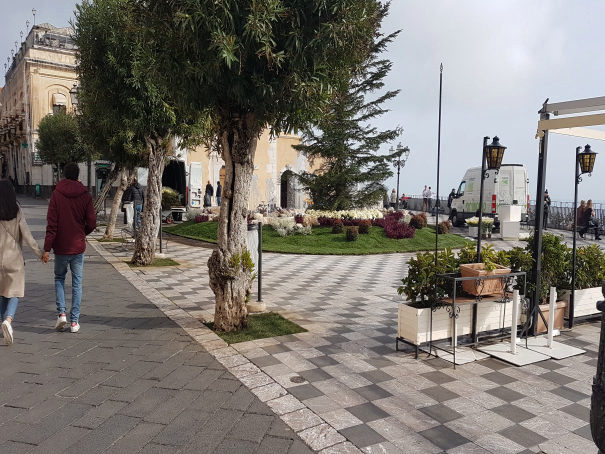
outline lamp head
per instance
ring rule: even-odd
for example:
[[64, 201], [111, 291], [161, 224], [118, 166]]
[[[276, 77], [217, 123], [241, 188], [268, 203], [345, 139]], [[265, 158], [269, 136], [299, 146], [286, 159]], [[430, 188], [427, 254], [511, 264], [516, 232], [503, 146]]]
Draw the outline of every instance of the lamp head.
[[506, 146], [500, 145], [498, 136], [494, 136], [492, 143], [486, 146], [486, 151], [485, 149], [488, 170], [497, 170], [501, 167], [504, 151], [506, 148]]
[[587, 144], [585, 147], [583, 152], [578, 153], [578, 160], [580, 164], [581, 173], [592, 173], [594, 166], [596, 155], [597, 153], [592, 151], [590, 145]]

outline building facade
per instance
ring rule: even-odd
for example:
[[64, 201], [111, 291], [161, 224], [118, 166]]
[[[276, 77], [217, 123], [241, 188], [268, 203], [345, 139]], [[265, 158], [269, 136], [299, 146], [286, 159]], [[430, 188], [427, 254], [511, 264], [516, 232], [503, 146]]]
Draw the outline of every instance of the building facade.
[[44, 164], [38, 159], [35, 146], [38, 136], [37, 127], [42, 118], [60, 109], [72, 110], [69, 92], [76, 82], [76, 50], [71, 36], [72, 32], [71, 28], [58, 28], [48, 24], [40, 24], [32, 27], [25, 40], [14, 55], [5, 75], [5, 84], [0, 93], [0, 156], [2, 177], [12, 179], [18, 191], [33, 193], [37, 184], [40, 191], [50, 193], [50, 188], [56, 183], [52, 166]]

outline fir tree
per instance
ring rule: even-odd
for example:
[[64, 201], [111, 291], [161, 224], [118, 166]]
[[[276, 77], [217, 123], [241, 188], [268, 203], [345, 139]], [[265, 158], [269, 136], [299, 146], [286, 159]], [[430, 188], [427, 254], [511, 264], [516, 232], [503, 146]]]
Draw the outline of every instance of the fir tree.
[[[399, 34], [399, 30], [375, 41], [364, 63], [349, 81], [348, 90], [336, 94], [330, 108], [318, 123], [302, 131], [302, 144], [294, 147], [304, 153], [312, 164], [320, 164], [318, 169], [315, 173], [301, 172], [297, 176], [303, 187], [310, 192], [315, 209], [335, 210], [366, 207], [381, 203], [387, 190], [383, 182], [393, 175], [391, 162], [398, 154], [381, 155], [378, 150], [383, 143], [394, 141], [402, 132], [401, 128], [379, 131], [370, 122], [388, 111], [381, 107], [384, 102], [396, 96], [400, 90], [389, 91], [373, 99], [367, 100], [369, 95], [382, 89], [384, 85], [383, 81], [393, 65], [389, 60], [378, 58], [388, 45]], [[380, 22], [388, 12], [388, 3], [381, 9]]]

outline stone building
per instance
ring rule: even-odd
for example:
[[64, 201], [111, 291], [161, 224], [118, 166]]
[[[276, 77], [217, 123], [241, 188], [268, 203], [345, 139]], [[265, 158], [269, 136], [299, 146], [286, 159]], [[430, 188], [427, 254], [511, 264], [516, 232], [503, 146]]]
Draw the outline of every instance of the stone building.
[[[33, 26], [15, 54], [5, 74], [5, 85], [0, 90], [0, 169], [2, 177], [12, 178], [19, 192], [34, 194], [38, 188], [42, 196], [50, 196], [56, 177], [51, 165], [42, 163], [36, 152], [35, 144], [38, 138], [38, 125], [42, 118], [61, 109], [74, 111], [69, 92], [77, 85], [76, 64], [76, 48], [71, 37], [73, 31], [70, 27], [60, 28], [45, 23]], [[299, 137], [294, 135], [282, 135], [273, 141], [265, 131], [258, 143], [249, 205], [252, 210], [261, 204], [287, 208], [304, 208], [306, 195], [299, 189], [291, 174], [304, 169], [309, 170], [309, 163], [291, 145], [300, 143]], [[175, 160], [166, 167], [171, 172], [180, 175], [178, 184], [173, 184], [187, 202], [187, 207], [196, 207], [190, 202], [191, 168], [197, 179], [201, 178], [204, 186], [208, 180], [213, 186], [224, 177], [223, 162], [218, 153], [199, 148], [194, 150], [177, 150]], [[95, 196], [111, 163], [102, 161], [82, 165], [81, 180]]]
[[48, 188], [48, 193], [55, 182], [52, 166], [43, 164], [37, 157], [35, 146], [38, 137], [37, 126], [43, 117], [61, 109], [72, 109], [69, 92], [76, 81], [75, 63], [76, 51], [71, 35], [71, 28], [60, 28], [44, 23], [31, 28], [25, 40], [17, 50], [5, 74], [5, 84], [0, 93], [0, 148], [1, 176], [12, 179], [20, 192], [33, 192], [36, 184], [41, 188]]

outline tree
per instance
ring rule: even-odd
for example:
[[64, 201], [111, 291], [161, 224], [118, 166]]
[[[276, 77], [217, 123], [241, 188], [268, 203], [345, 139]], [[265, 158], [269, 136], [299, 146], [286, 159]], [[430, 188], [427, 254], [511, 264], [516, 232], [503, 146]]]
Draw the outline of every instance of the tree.
[[[370, 125], [370, 121], [388, 112], [380, 106], [398, 94], [399, 90], [386, 92], [375, 99], [367, 100], [367, 96], [383, 88], [385, 79], [393, 64], [388, 60], [377, 58], [400, 32], [397, 31], [373, 43], [365, 62], [352, 76], [347, 90], [334, 97], [330, 109], [319, 121], [317, 126], [311, 125], [303, 130], [302, 143], [293, 147], [304, 153], [311, 161], [320, 163], [319, 170], [313, 173], [303, 172], [297, 175], [304, 188], [310, 192], [315, 209], [338, 210], [372, 206], [382, 201], [386, 190], [383, 182], [394, 174], [390, 164], [397, 154], [379, 155], [379, 148], [383, 143], [395, 140], [402, 132], [401, 128], [380, 131]], [[387, 12], [386, 7], [380, 10], [384, 16]]]
[[71, 113], [66, 113], [63, 109], [57, 112], [46, 116], [40, 121], [38, 128], [38, 139], [36, 143], [36, 147], [39, 153], [41, 160], [49, 164], [56, 164], [60, 166], [69, 162], [84, 162], [88, 157], [80, 132], [77, 118]]
[[[81, 85], [80, 102], [83, 117], [97, 128], [99, 136], [106, 139], [108, 148], [122, 154], [121, 163], [135, 163], [144, 156], [147, 163], [148, 175], [144, 208], [142, 214], [142, 224], [136, 239], [132, 263], [140, 265], [150, 265], [154, 259], [155, 240], [160, 227], [161, 180], [166, 158], [170, 151], [175, 134], [186, 135], [188, 123], [173, 106], [166, 92], [148, 76], [144, 56], [154, 44], [144, 39], [146, 31], [142, 11], [135, 0], [85, 0], [77, 6], [74, 39], [78, 47], [78, 72]], [[120, 202], [114, 199], [113, 212]]]
[[248, 201], [257, 141], [263, 129], [269, 127], [272, 135], [292, 131], [316, 120], [322, 115], [333, 94], [344, 91], [351, 76], [365, 60], [379, 29], [383, 6], [377, 0], [222, 0], [158, 0], [153, 2], [142, 2], [149, 16], [149, 40], [158, 45], [156, 53], [148, 64], [178, 106], [196, 114], [206, 113], [210, 116], [225, 165], [225, 179], [217, 235], [218, 246], [208, 261], [210, 285], [216, 296], [214, 325], [217, 330], [232, 331], [247, 326], [246, 295], [251, 285], [252, 270], [246, 245]]

